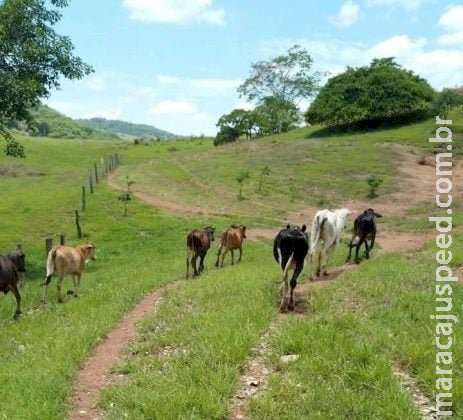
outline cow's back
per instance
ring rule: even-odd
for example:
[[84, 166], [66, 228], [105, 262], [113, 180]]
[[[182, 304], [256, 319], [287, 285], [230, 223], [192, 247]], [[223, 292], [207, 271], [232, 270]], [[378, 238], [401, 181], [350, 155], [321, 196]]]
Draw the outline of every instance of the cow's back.
[[236, 228], [228, 228], [223, 234], [221, 240], [221, 244], [226, 247], [230, 249], [235, 249], [240, 247], [242, 243], [242, 235], [240, 230]]
[[4, 291], [4, 287], [8, 286], [9, 282], [18, 280], [18, 274], [16, 268], [10, 258], [6, 256], [0, 256], [0, 291]]
[[293, 254], [295, 260], [303, 260], [306, 256], [309, 250], [308, 237], [306, 233], [298, 229], [291, 228], [289, 229], [282, 229], [277, 236], [274, 241], [273, 253], [277, 262], [280, 262], [280, 252], [283, 260], [286, 260]]
[[63, 245], [59, 245], [52, 250], [54, 257], [55, 270], [61, 274], [78, 274], [82, 272], [85, 266], [85, 262], [82, 255], [79, 251], [74, 248], [68, 247]]
[[210, 241], [208, 235], [204, 232], [196, 230], [190, 233], [187, 237], [187, 246], [191, 251], [198, 252], [203, 252], [208, 250], [210, 246]]

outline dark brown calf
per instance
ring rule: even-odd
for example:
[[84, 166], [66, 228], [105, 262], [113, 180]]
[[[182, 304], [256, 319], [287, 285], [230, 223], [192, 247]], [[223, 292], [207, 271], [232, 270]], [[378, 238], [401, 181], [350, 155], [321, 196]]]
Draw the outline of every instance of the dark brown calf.
[[216, 263], [216, 267], [219, 267], [219, 261], [221, 253], [223, 247], [225, 247], [225, 250], [222, 255], [221, 268], [224, 264], [224, 259], [226, 254], [230, 249], [231, 255], [231, 264], [234, 265], [234, 250], [237, 249], [239, 250], [240, 254], [237, 262], [240, 262], [242, 257], [242, 245], [243, 241], [246, 237], [246, 226], [242, 225], [237, 226], [233, 225], [224, 231], [222, 235], [221, 242], [219, 249]]
[[[187, 264], [186, 277], [188, 280], [189, 276], [189, 265], [191, 261], [193, 268], [194, 272], [193, 276], [198, 276], [204, 269], [204, 260], [208, 250], [209, 250], [212, 241], [214, 241], [214, 234], [215, 228], [209, 226], [201, 230], [194, 230], [188, 234], [187, 239], [187, 253], [186, 266]], [[200, 261], [198, 269], [196, 266], [196, 261], [199, 256]]]
[[11, 290], [16, 299], [16, 310], [14, 315], [14, 319], [17, 319], [21, 313], [20, 305], [21, 303], [21, 297], [19, 293], [18, 286], [19, 281], [24, 277], [25, 269], [25, 255], [19, 248], [5, 256], [0, 256], [0, 292], [4, 292], [5, 295]]
[[[380, 218], [383, 217], [372, 209], [370, 207], [357, 217], [354, 222], [354, 226], [352, 238], [349, 244], [349, 253], [346, 262], [350, 261], [351, 257], [352, 249], [354, 247], [356, 248], [355, 261], [358, 265], [360, 261], [359, 256], [359, 251], [362, 244], [365, 243], [365, 249], [366, 247], [365, 256], [368, 260], [370, 250], [373, 248], [377, 231], [376, 218]], [[368, 244], [368, 240], [370, 240], [370, 244]]]

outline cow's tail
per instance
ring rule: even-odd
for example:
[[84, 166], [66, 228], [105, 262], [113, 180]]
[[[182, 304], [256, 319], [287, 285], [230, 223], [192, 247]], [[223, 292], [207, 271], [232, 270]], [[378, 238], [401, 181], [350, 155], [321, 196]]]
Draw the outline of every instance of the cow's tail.
[[47, 262], [46, 269], [47, 267], [46, 277], [46, 281], [40, 285], [42, 286], [47, 285], [51, 282], [52, 276], [55, 270], [55, 265], [56, 249], [49, 251], [49, 253], [47, 258]]
[[312, 226], [310, 242], [309, 246], [310, 248], [308, 256], [310, 260], [311, 261], [317, 245], [320, 238], [320, 235], [324, 225], [327, 220], [327, 217], [322, 217], [324, 218], [320, 221], [321, 216], [317, 216], [314, 220]]

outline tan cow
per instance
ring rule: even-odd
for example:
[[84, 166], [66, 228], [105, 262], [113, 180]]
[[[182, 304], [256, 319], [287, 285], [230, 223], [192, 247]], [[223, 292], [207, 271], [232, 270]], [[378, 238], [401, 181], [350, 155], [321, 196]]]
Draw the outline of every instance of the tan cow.
[[219, 267], [219, 261], [221, 253], [223, 247], [225, 247], [225, 250], [222, 255], [221, 268], [224, 264], [224, 259], [226, 254], [230, 249], [231, 255], [231, 264], [234, 265], [234, 250], [239, 249], [240, 254], [237, 262], [240, 262], [242, 257], [242, 245], [243, 241], [246, 237], [246, 226], [242, 225], [233, 225], [229, 228], [228, 228], [223, 232], [219, 249], [216, 263], [216, 267]]
[[47, 267], [46, 282], [41, 285], [45, 285], [45, 289], [43, 297], [43, 302], [45, 302], [47, 298], [48, 285], [51, 281], [52, 276], [55, 272], [58, 276], [57, 291], [57, 299], [60, 303], [63, 301], [61, 295], [61, 287], [63, 279], [67, 275], [72, 275], [73, 278], [74, 290], [70, 290], [68, 293], [78, 297], [79, 293], [80, 279], [83, 271], [87, 262], [96, 259], [95, 252], [95, 245], [88, 241], [85, 243], [75, 248], [62, 245], [56, 246], [50, 250], [47, 260]]

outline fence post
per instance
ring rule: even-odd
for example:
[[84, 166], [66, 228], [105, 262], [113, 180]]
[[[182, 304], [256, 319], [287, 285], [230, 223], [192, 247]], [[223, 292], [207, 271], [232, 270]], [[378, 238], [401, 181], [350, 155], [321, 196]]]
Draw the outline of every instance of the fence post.
[[65, 245], [65, 236], [64, 234], [60, 234], [60, 245]]
[[80, 218], [78, 210], [75, 210], [75, 219], [77, 231], [77, 235], [79, 239], [83, 236], [82, 235], [80, 223]]
[[82, 210], [84, 213], [86, 205], [86, 204], [85, 187], [86, 186], [82, 186]]
[[94, 167], [95, 179], [96, 184], [100, 183], [99, 182], [98, 175], [97, 165], [98, 164], [94, 163]]
[[49, 253], [52, 248], [53, 244], [53, 239], [51, 238], [46, 238], [45, 241], [45, 249], [46, 253], [45, 258], [47, 258]]
[[92, 172], [90, 169], [89, 176], [89, 181], [90, 193], [93, 194], [94, 192], [93, 185], [93, 181]]

